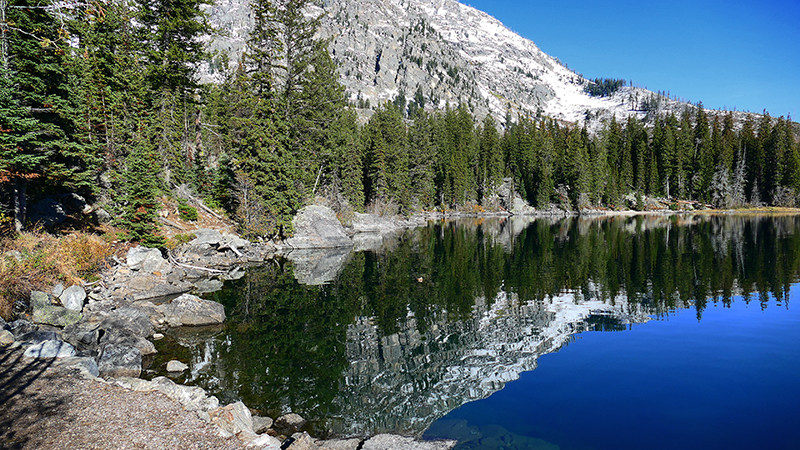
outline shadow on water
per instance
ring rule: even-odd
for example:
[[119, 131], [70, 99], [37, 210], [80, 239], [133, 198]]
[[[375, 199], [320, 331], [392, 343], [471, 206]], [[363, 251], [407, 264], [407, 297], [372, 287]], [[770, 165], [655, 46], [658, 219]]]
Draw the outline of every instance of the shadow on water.
[[48, 380], [53, 374], [47, 370], [55, 360], [51, 358], [47, 359], [35, 359], [23, 357], [23, 350], [19, 348], [14, 349], [2, 348], [0, 352], [0, 449], [19, 449], [28, 448], [28, 442], [32, 435], [32, 431], [40, 418], [59, 414], [61, 409], [66, 405], [69, 399], [66, 395], [55, 395], [51, 392], [40, 392], [35, 388], [34, 383]]

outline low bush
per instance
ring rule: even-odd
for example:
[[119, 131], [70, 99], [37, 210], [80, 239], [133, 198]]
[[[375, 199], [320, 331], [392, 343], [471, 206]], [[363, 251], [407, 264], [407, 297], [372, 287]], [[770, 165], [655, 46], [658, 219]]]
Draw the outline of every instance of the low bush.
[[15, 300], [29, 297], [31, 290], [49, 290], [57, 281], [67, 285], [80, 284], [84, 279], [95, 277], [102, 264], [112, 253], [112, 246], [108, 241], [97, 235], [78, 232], [61, 237], [57, 237], [41, 232], [26, 232], [11, 238], [5, 238], [0, 243], [0, 317], [9, 318]]

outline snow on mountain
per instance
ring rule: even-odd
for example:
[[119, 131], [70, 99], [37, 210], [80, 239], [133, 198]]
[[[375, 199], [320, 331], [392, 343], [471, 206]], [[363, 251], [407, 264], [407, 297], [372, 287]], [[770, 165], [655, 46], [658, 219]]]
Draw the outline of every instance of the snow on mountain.
[[[374, 107], [383, 102], [393, 100], [401, 93], [409, 100], [420, 94], [427, 110], [466, 104], [479, 119], [490, 113], [502, 123], [508, 110], [514, 118], [519, 113], [534, 116], [541, 114], [566, 122], [586, 124], [595, 131], [604, 119], [615, 116], [620, 120], [632, 114], [643, 119], [649, 112], [641, 104], [657, 94], [640, 88], [625, 87], [606, 98], [591, 97], [584, 90], [588, 81], [539, 49], [533, 42], [520, 36], [486, 13], [453, 0], [323, 0], [321, 6], [310, 9], [307, 14], [322, 15], [321, 37], [330, 39], [330, 53], [340, 67], [341, 79], [351, 100], [357, 105]], [[211, 22], [229, 34], [213, 41], [210, 47], [227, 53], [235, 61], [241, 53], [251, 21], [247, 0], [217, 0], [210, 10]], [[687, 104], [660, 97], [660, 110], [682, 111]], [[362, 113], [369, 115], [368, 108], [362, 108]]]

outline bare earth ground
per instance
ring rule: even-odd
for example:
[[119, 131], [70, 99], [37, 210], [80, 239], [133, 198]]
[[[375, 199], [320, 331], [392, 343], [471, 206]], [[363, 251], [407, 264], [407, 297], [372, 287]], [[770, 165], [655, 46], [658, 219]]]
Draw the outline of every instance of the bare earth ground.
[[50, 366], [53, 360], [34, 360], [22, 358], [22, 351], [0, 348], [0, 449], [160, 449], [243, 449], [243, 444], [234, 438], [226, 439], [219, 436], [214, 427], [199, 419], [195, 413], [184, 411], [180, 405], [159, 392], [134, 392], [105, 382], [81, 378], [77, 370]]

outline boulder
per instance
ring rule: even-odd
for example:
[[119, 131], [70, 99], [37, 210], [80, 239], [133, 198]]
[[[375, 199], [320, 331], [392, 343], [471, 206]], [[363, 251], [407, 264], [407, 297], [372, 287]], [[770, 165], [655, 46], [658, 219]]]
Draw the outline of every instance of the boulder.
[[183, 294], [160, 308], [164, 315], [164, 320], [171, 326], [179, 326], [183, 325], [196, 326], [222, 324], [226, 318], [223, 305], [212, 301], [205, 300], [190, 294]]
[[102, 321], [98, 327], [104, 330], [125, 329], [135, 336], [146, 337], [152, 336], [154, 332], [154, 328], [148, 315], [144, 312], [136, 308], [128, 307], [126, 308], [121, 308], [111, 311]]
[[112, 328], [104, 331], [106, 331], [100, 340], [100, 345], [106, 345], [110, 344], [118, 346], [129, 346], [137, 348], [143, 356], [155, 354], [157, 353], [153, 343], [142, 336], [134, 334], [131, 330], [123, 328]]
[[252, 416], [253, 430], [255, 433], [260, 434], [265, 433], [268, 429], [272, 427], [274, 421], [271, 418], [267, 417], [256, 416]]
[[50, 295], [46, 293], [34, 290], [31, 294], [31, 307], [33, 311], [33, 319], [34, 323], [52, 325], [62, 327], [78, 322], [83, 317], [79, 312], [67, 309], [62, 306], [53, 305]]
[[286, 435], [290, 435], [299, 431], [306, 424], [306, 420], [297, 414], [291, 413], [282, 416], [275, 420], [273, 427], [280, 433]]
[[61, 340], [48, 340], [29, 346], [22, 355], [29, 358], [43, 359], [56, 358], [62, 358], [75, 356], [76, 352], [73, 346]]
[[317, 205], [311, 205], [300, 210], [293, 220], [295, 235], [284, 243], [289, 247], [294, 249], [311, 248], [353, 247], [353, 243], [346, 233], [343, 226], [336, 217], [335, 213], [330, 208]]
[[62, 338], [74, 346], [78, 352], [84, 352], [89, 353], [95, 350], [99, 342], [100, 336], [99, 323], [82, 320], [78, 322], [65, 327], [62, 332]]
[[46, 341], [55, 340], [61, 340], [57, 332], [52, 331], [35, 330], [25, 333], [17, 335], [16, 340], [21, 344], [19, 345], [28, 346], [38, 344]]
[[141, 374], [142, 364], [142, 355], [139, 349], [133, 346], [108, 344], [102, 347], [102, 352], [98, 361], [98, 368], [100, 376], [109, 377], [137, 377]]
[[295, 433], [281, 445], [281, 448], [285, 450], [316, 450], [319, 448], [317, 444], [311, 436], [306, 432], [299, 432]]
[[129, 268], [133, 270], [142, 270], [146, 264], [150, 270], [153, 266], [157, 266], [162, 262], [167, 263], [163, 258], [159, 249], [143, 247], [144, 246], [138, 246], [130, 249], [129, 250], [126, 256], [126, 261]]
[[172, 360], [167, 363], [166, 368], [168, 372], [175, 373], [179, 373], [184, 371], [188, 369], [190, 367], [189, 366], [179, 361], [175, 360]]
[[208, 411], [210, 417], [211, 423], [219, 427], [225, 437], [229, 437], [237, 434], [243, 431], [253, 433], [251, 414], [248, 408], [240, 401], [235, 403]]
[[84, 375], [90, 377], [99, 377], [99, 372], [97, 364], [94, 358], [88, 357], [66, 357], [59, 360], [53, 365], [63, 367], [70, 367], [79, 370]]
[[87, 295], [84, 289], [79, 286], [73, 285], [66, 289], [58, 296], [62, 304], [66, 309], [79, 312], [83, 310], [84, 300], [86, 299]]
[[223, 236], [219, 231], [210, 229], [199, 229], [192, 232], [195, 234], [196, 238], [189, 242], [189, 245], [194, 246], [200, 246], [204, 245], [217, 246], [223, 238]]
[[59, 297], [61, 296], [65, 289], [65, 286], [61, 283], [59, 283], [54, 286], [52, 293], [54, 296]]

